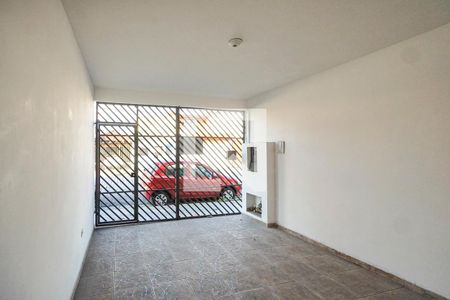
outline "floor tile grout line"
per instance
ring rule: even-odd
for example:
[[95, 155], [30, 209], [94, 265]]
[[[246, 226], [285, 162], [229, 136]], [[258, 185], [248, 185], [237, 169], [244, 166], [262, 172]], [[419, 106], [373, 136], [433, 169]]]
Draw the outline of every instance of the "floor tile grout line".
[[380, 295], [392, 292], [393, 291], [399, 290], [402, 289], [407, 289], [403, 286], [402, 286], [388, 290], [367, 295], [357, 298], [356, 300], [365, 299], [369, 297]]

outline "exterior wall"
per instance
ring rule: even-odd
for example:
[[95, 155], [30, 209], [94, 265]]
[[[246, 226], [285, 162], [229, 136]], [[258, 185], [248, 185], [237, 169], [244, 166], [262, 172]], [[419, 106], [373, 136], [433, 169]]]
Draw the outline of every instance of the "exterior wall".
[[93, 102], [90, 81], [63, 7], [59, 0], [26, 1], [22, 0], [2, 0], [0, 6], [0, 204], [0, 299], [17, 300], [36, 299], [51, 300], [70, 299], [93, 228], [94, 191]]
[[446, 297], [450, 297], [450, 153], [450, 30], [449, 24], [306, 79], [272, 91], [248, 101], [248, 107], [267, 109], [267, 139], [271, 141], [286, 140], [286, 154], [276, 156], [278, 224]]

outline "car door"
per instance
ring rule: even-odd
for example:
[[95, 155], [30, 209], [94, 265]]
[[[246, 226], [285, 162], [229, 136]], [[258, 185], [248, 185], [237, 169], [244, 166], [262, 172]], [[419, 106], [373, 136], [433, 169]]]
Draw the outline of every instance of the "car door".
[[184, 166], [183, 179], [183, 183], [182, 190], [180, 190], [180, 195], [182, 194], [181, 198], [198, 198], [199, 196], [199, 191], [200, 193], [199, 187], [196, 181], [194, 170], [195, 170], [195, 165], [191, 163], [185, 163]]
[[[171, 164], [166, 166], [165, 173], [164, 183], [163, 183], [165, 187], [169, 192], [173, 200], [174, 199], [176, 198], [176, 164]], [[181, 162], [180, 164], [179, 179], [179, 184], [180, 198], [185, 198], [186, 196], [184, 190], [184, 166]]]
[[208, 167], [201, 164], [195, 164], [195, 181], [198, 188], [202, 197], [216, 197], [220, 194], [221, 190], [221, 183], [220, 178], [216, 175], [214, 171]]

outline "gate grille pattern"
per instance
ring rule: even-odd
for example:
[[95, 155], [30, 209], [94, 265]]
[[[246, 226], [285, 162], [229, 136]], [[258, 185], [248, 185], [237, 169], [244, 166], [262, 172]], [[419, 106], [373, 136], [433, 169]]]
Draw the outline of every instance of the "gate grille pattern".
[[104, 225], [136, 222], [157, 221], [232, 214], [239, 214], [241, 206], [241, 165], [242, 159], [241, 152], [244, 135], [244, 115], [242, 111], [231, 111], [159, 106], [135, 105], [111, 103], [97, 103], [96, 170], [96, 225]]

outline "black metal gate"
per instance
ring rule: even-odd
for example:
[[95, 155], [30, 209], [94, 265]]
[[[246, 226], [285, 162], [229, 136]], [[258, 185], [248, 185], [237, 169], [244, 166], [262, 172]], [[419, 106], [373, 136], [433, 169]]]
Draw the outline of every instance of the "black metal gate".
[[96, 226], [136, 222], [159, 221], [220, 215], [239, 214], [241, 209], [242, 160], [241, 151], [244, 138], [244, 111], [220, 110], [163, 106], [135, 105], [116, 103], [97, 103], [96, 128]]

